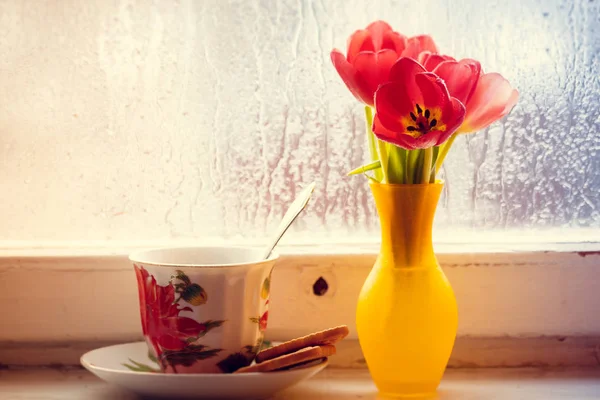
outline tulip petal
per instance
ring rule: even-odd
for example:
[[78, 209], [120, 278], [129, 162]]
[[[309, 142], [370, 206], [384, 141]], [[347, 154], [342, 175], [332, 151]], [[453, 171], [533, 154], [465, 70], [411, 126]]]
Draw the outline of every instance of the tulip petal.
[[427, 35], [421, 35], [417, 36], [414, 36], [407, 39], [407, 45], [405, 50], [402, 54], [402, 56], [408, 57], [416, 59], [422, 51], [428, 51], [432, 53], [437, 53], [438, 51], [437, 47], [434, 41], [431, 36]]
[[421, 62], [427, 71], [434, 71], [437, 66], [445, 61], [457, 61], [452, 57], [444, 55], [428, 53], [426, 56], [422, 57], [422, 62]]
[[410, 114], [415, 109], [415, 103], [421, 101], [421, 94], [413, 79], [410, 86], [402, 82], [398, 81], [390, 82], [380, 86], [375, 95], [375, 102], [376, 114], [379, 118], [386, 128], [399, 132], [403, 132], [405, 128], [400, 119]]
[[466, 112], [465, 107], [459, 100], [455, 98], [451, 98], [448, 107], [444, 110], [443, 117], [446, 127], [445, 131], [442, 131], [437, 143], [434, 145], [438, 146], [445, 142], [460, 127], [464, 120]]
[[354, 67], [359, 75], [360, 79], [365, 85], [365, 92], [371, 93], [370, 103], [366, 104], [373, 104], [373, 96], [378, 87], [389, 80], [389, 72], [392, 66], [396, 61], [398, 57], [395, 51], [387, 49], [385, 49], [376, 53], [370, 52], [361, 52], [356, 58], [354, 62]]
[[381, 118], [381, 113], [376, 113], [373, 118], [372, 129], [375, 134], [383, 140], [383, 138], [393, 138], [396, 134], [397, 128], [392, 129], [388, 129], [381, 121], [380, 116]]
[[428, 51], [424, 51], [420, 53], [419, 54], [416, 59], [418, 62], [420, 64], [424, 66], [427, 60], [432, 54], [432, 53]]
[[371, 32], [366, 29], [356, 31], [349, 37], [347, 45], [347, 62], [353, 63], [357, 55], [362, 51], [375, 51], [374, 45]]
[[373, 96], [374, 90], [371, 90], [366, 83], [358, 73], [352, 64], [350, 64], [339, 50], [334, 49], [331, 53], [331, 60], [338, 73], [352, 94], [360, 101], [368, 105], [373, 105]]
[[408, 134], [400, 133], [404, 130], [397, 131], [394, 129], [389, 129], [385, 126], [383, 124], [380, 119], [380, 115], [376, 114], [374, 118], [372, 128], [374, 133], [377, 138], [385, 142], [391, 143], [399, 146], [403, 148], [411, 150], [416, 148], [418, 141]]
[[441, 142], [440, 137], [446, 132], [438, 131], [432, 131], [428, 133], [417, 138], [415, 146], [421, 149], [428, 148], [436, 145]]
[[398, 59], [390, 69], [389, 78], [390, 81], [394, 81], [401, 82], [406, 85], [414, 84], [414, 78], [416, 74], [421, 73], [426, 71], [423, 66], [413, 59], [407, 57], [403, 57]]
[[444, 110], [449, 102], [450, 96], [444, 82], [434, 74], [429, 72], [419, 73], [414, 78], [417, 85], [422, 94], [423, 104], [426, 108], [439, 108]]
[[497, 73], [489, 73], [481, 76], [476, 87], [474, 92], [466, 105], [467, 113], [463, 124], [460, 129], [460, 133], [468, 133], [480, 130], [488, 126], [492, 123], [502, 118], [508, 114], [516, 104], [519, 95], [517, 90], [512, 88], [509, 82], [501, 75]]
[[416, 139], [411, 136], [407, 134], [397, 134], [394, 138], [394, 140], [389, 142], [392, 143], [405, 149], [412, 150], [419, 148], [423, 148], [420, 145], [419, 139]]
[[386, 21], [378, 20], [368, 25], [366, 29], [370, 33], [374, 47], [374, 51], [378, 51], [382, 49], [383, 39], [387, 32], [393, 32], [392, 28]]
[[476, 88], [479, 79], [481, 68], [479, 62], [467, 59], [459, 62], [455, 61], [444, 61], [437, 66], [433, 72], [443, 79], [451, 96], [456, 98], [464, 104], [466, 104]]
[[406, 37], [396, 32], [391, 31], [386, 33], [383, 37], [382, 44], [381, 43], [382, 49], [390, 49], [395, 51], [399, 55], [405, 50], [406, 46]]

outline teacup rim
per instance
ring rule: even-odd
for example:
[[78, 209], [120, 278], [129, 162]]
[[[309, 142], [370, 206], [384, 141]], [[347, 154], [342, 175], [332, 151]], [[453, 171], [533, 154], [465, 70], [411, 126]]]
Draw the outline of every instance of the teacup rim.
[[228, 245], [210, 245], [206, 246], [171, 246], [157, 247], [140, 250], [131, 253], [127, 258], [133, 263], [169, 268], [179, 267], [184, 268], [194, 268], [198, 269], [207, 268], [228, 268], [245, 267], [255, 265], [261, 265], [267, 263], [271, 263], [279, 259], [279, 254], [274, 250], [267, 259], [235, 263], [162, 263], [148, 260], [141, 257], [146, 253], [155, 251], [201, 249], [231, 250], [235, 249], [240, 250], [249, 250], [260, 251], [261, 248], [254, 246]]

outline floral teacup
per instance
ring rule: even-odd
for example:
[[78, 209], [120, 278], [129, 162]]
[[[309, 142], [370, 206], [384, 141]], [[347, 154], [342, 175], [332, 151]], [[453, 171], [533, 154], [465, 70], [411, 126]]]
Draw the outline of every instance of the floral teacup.
[[238, 247], [195, 247], [191, 248], [168, 248], [143, 251], [131, 255], [137, 279], [142, 330], [149, 348], [149, 355], [155, 359], [164, 373], [229, 373], [251, 363], [262, 343], [267, 320], [271, 271], [277, 259], [276, 254], [265, 260], [261, 259], [262, 249]]

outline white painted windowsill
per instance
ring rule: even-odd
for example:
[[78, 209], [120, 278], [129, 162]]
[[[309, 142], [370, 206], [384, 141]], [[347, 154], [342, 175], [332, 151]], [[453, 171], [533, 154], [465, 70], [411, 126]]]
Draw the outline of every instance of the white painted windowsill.
[[[591, 366], [600, 364], [600, 244], [578, 242], [539, 247], [539, 243], [435, 245], [438, 258], [456, 294], [459, 308], [459, 330], [450, 366], [505, 366], [558, 365]], [[157, 245], [105, 247], [94, 244], [50, 248], [46, 245], [35, 248], [4, 244], [0, 248], [0, 312], [3, 322], [0, 331], [0, 364], [16, 365], [77, 364], [78, 358], [83, 352], [100, 345], [136, 341], [141, 338], [135, 275], [127, 256], [133, 250]], [[378, 246], [372, 243], [340, 246], [285, 246], [280, 248], [281, 258], [274, 269], [267, 339], [285, 340], [336, 325], [347, 324], [352, 331], [337, 366], [364, 366], [354, 328], [354, 314], [358, 293], [375, 260]], [[313, 294], [313, 284], [320, 276], [326, 280], [329, 289], [322, 297]]]
[[[562, 400], [567, 399], [586, 400], [597, 399], [600, 392], [600, 370], [495, 369], [464, 369], [447, 371], [437, 393], [436, 400], [517, 400], [521, 399], [536, 400]], [[77, 370], [64, 371], [50, 370], [23, 370], [19, 371], [0, 371], [0, 399], [75, 400], [130, 400], [139, 399], [134, 394], [102, 381], [85, 371]], [[349, 400], [353, 399], [374, 400], [378, 398], [375, 387], [366, 370], [344, 370], [328, 368], [316, 376], [276, 395], [272, 400], [322, 400]]]

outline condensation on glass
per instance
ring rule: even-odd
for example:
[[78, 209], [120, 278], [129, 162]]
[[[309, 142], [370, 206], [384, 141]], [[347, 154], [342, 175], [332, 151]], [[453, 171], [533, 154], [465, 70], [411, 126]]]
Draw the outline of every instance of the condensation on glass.
[[131, 240], [136, 241], [190, 238], [256, 239], [273, 230], [288, 204], [303, 185], [315, 180], [318, 186], [308, 211], [297, 223], [285, 241], [330, 241], [377, 240], [378, 221], [365, 177], [345, 177], [346, 172], [367, 159], [362, 108], [344, 86], [330, 63], [329, 52], [333, 47], [344, 48], [349, 34], [381, 17], [405, 34], [432, 33], [443, 53], [479, 59], [486, 70], [503, 73], [521, 93], [520, 102], [508, 118], [477, 134], [458, 139], [445, 168], [446, 189], [435, 221], [438, 240], [459, 238], [458, 232], [477, 233], [478, 237], [499, 232], [573, 232], [600, 226], [600, 1], [585, 0], [401, 1], [324, 0], [135, 2], [131, 1], [47, 2], [36, 4], [11, 0], [0, 3], [0, 89], [5, 99], [0, 106], [0, 189], [2, 193], [0, 240], [15, 241]]

